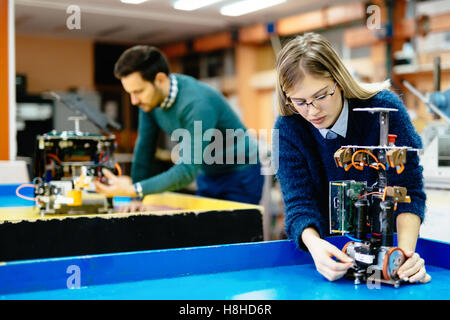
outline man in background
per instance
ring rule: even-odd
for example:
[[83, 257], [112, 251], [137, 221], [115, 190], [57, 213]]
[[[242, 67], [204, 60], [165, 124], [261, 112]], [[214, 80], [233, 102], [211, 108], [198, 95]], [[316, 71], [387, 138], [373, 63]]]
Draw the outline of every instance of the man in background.
[[[196, 179], [198, 189], [196, 195], [247, 203], [258, 204], [261, 198], [264, 180], [258, 158], [257, 144], [254, 138], [247, 134], [247, 130], [223, 96], [211, 87], [187, 75], [170, 73], [168, 62], [162, 53], [155, 47], [139, 45], [126, 50], [117, 61], [114, 70], [115, 76], [120, 80], [125, 91], [129, 93], [132, 104], [139, 107], [138, 136], [135, 147], [130, 177], [117, 177], [107, 170], [103, 170], [110, 184], [96, 183], [96, 190], [109, 196], [121, 196], [142, 197], [148, 194], [178, 190], [187, 186]], [[183, 138], [179, 161], [168, 170], [159, 174], [153, 173], [158, 129], [161, 129], [169, 135]]]

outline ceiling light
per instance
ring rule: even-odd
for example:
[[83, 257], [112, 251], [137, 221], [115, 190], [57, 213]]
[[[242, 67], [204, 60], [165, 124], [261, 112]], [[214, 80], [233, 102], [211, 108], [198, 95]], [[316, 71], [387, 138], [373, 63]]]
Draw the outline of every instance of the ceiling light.
[[198, 9], [212, 4], [223, 0], [177, 0], [173, 5], [174, 8], [180, 10], [190, 11]]
[[220, 14], [228, 16], [238, 16], [263, 9], [273, 6], [277, 5], [286, 1], [287, 0], [265, 0], [263, 1], [259, 0], [244, 0], [240, 1], [227, 5], [223, 6], [220, 10]]
[[128, 4], [140, 4], [145, 2], [149, 0], [119, 0], [123, 3]]

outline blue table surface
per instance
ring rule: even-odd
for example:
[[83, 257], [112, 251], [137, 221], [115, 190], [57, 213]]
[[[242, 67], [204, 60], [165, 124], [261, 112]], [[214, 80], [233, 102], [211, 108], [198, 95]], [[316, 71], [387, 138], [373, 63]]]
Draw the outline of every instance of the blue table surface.
[[[161, 300], [272, 299], [338, 299], [405, 300], [450, 299], [450, 244], [423, 239], [419, 239], [416, 250], [426, 261], [427, 272], [433, 277], [429, 284], [410, 284], [402, 285], [398, 288], [385, 284], [371, 289], [367, 284], [355, 286], [352, 281], [346, 279], [330, 282], [317, 272], [310, 255], [297, 249], [293, 243], [289, 240], [214, 246], [133, 252], [47, 259], [41, 259], [0, 263], [0, 299], [148, 299]], [[21, 199], [15, 195], [16, 185], [2, 185], [0, 189], [0, 207], [21, 206], [33, 206], [34, 202]], [[79, 271], [80, 288], [68, 289], [74, 265]], [[341, 248], [349, 240], [344, 237], [334, 237], [327, 240]], [[24, 188], [21, 193], [26, 196], [33, 196], [33, 188]], [[116, 198], [116, 202], [128, 202], [130, 198]]]
[[[16, 195], [16, 189], [21, 185], [17, 184], [0, 184], [0, 208], [5, 207], [31, 207], [35, 205], [35, 202], [30, 200], [21, 198]], [[29, 187], [25, 187], [20, 190], [20, 194], [27, 197], [32, 198], [34, 197], [34, 188]], [[119, 205], [123, 203], [129, 203], [131, 199], [130, 197], [114, 197], [114, 203]]]
[[64, 289], [16, 294], [0, 297], [4, 299], [17, 299], [21, 300], [46, 299], [57, 300], [64, 299], [77, 300], [101, 299], [110, 300], [116, 299], [183, 300], [226, 300], [230, 299], [241, 300], [303, 300], [328, 299], [347, 300], [359, 299], [380, 300], [450, 299], [449, 283], [450, 277], [448, 270], [432, 266], [427, 269], [434, 279], [428, 284], [421, 284], [405, 285], [398, 288], [388, 285], [382, 285], [379, 289], [369, 288], [366, 284], [355, 286], [352, 281], [341, 279], [335, 282], [330, 282], [318, 274], [312, 264], [302, 265], [255, 269], [231, 272], [226, 272], [161, 279], [119, 283], [93, 286], [83, 286], [78, 289]]
[[[241, 299], [248, 300], [259, 299], [308, 300], [321, 299], [358, 300], [362, 299], [379, 300], [448, 300], [450, 296], [450, 244], [423, 239], [419, 239], [417, 249], [427, 263], [427, 272], [433, 277], [429, 284], [405, 284], [396, 289], [392, 285], [382, 284], [378, 288], [370, 288], [366, 283], [355, 286], [351, 280], [343, 279], [333, 282], [327, 280], [317, 272], [309, 254], [298, 250], [290, 240], [159, 250], [49, 259], [7, 262], [0, 266], [0, 299], [113, 299], [192, 300]], [[68, 271], [70, 266], [79, 268], [80, 288], [68, 289], [68, 279], [74, 274]], [[349, 241], [343, 237], [334, 237], [327, 239], [339, 247]]]

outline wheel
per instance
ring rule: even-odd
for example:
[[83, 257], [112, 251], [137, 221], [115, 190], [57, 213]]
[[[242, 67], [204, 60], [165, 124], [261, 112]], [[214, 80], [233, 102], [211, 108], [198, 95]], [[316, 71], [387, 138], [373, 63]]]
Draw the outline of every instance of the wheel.
[[342, 250], [346, 255], [347, 253], [347, 248], [349, 245], [354, 243], [354, 241], [349, 241], [351, 242], [346, 243], [342, 249]]
[[397, 272], [400, 267], [406, 260], [406, 256], [403, 250], [397, 247], [394, 247], [389, 249], [385, 255], [383, 263], [383, 276], [385, 280], [390, 280], [393, 278], [397, 277]]

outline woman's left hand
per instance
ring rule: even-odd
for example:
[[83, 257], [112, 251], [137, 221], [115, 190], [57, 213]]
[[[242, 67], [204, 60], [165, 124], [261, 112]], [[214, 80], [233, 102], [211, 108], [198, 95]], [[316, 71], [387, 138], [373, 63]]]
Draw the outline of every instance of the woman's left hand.
[[416, 282], [425, 283], [429, 282], [431, 280], [431, 276], [426, 273], [425, 263], [424, 259], [422, 259], [418, 253], [414, 253], [413, 251], [408, 251], [410, 252], [405, 252], [407, 259], [399, 269], [397, 273], [400, 279], [412, 283]]

